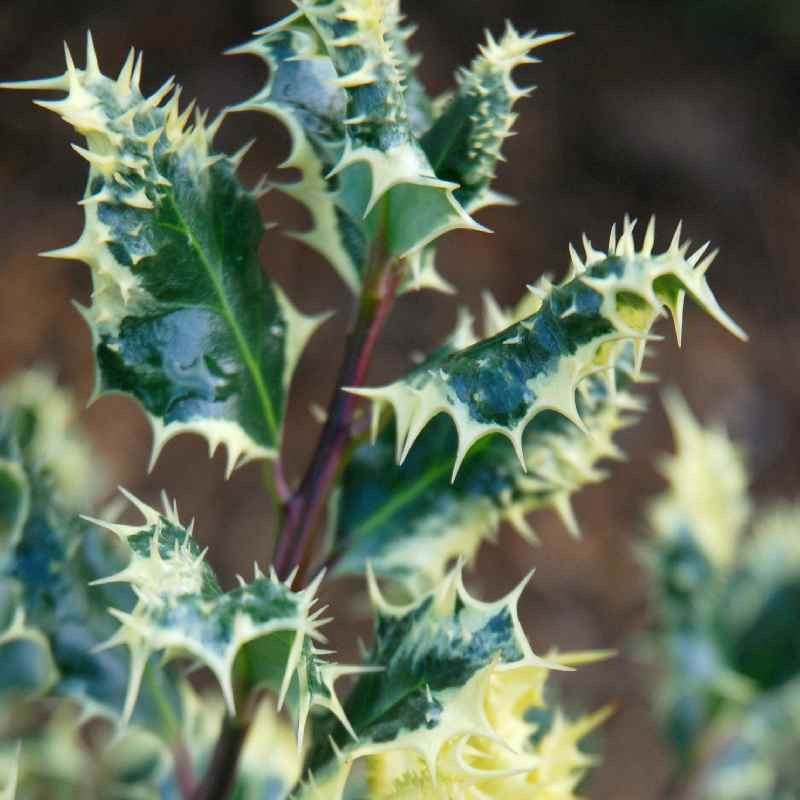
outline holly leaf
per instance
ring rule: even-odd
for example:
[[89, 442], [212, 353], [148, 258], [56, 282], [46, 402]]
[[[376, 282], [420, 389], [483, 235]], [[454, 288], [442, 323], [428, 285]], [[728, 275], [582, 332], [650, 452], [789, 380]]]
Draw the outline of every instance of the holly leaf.
[[[363, 0], [317, 0], [311, 3], [297, 2], [300, 12], [318, 33], [336, 70], [338, 85], [345, 89], [348, 98], [345, 149], [333, 172], [342, 174], [345, 200], [353, 214], [367, 218], [368, 227], [373, 228], [386, 215], [383, 225], [387, 253], [401, 258], [421, 248], [447, 231], [459, 228], [480, 228], [466, 213], [452, 195], [457, 185], [437, 177], [411, 128], [405, 94], [406, 64], [396, 50], [397, 42], [389, 32], [400, 29], [402, 18], [397, 3], [374, 3]], [[381, 200], [384, 208], [376, 208]]]
[[749, 479], [742, 452], [720, 426], [703, 426], [697, 420], [683, 397], [674, 390], [664, 394], [664, 404], [672, 429], [676, 453], [660, 458], [659, 469], [668, 482], [668, 490], [651, 504], [648, 516], [658, 547], [667, 546], [670, 540], [691, 539], [719, 576], [726, 573], [733, 567], [751, 512], [751, 503], [747, 493]]
[[351, 291], [358, 292], [367, 257], [368, 241], [363, 222], [348, 215], [339, 198], [339, 179], [329, 175], [344, 151], [347, 96], [344, 89], [336, 85], [336, 72], [320, 38], [309, 24], [301, 17], [280, 27], [269, 28], [244, 45], [228, 50], [229, 54], [250, 54], [262, 60], [269, 69], [268, 81], [255, 96], [233, 107], [233, 111], [253, 111], [268, 114], [282, 123], [291, 136], [291, 151], [281, 166], [299, 170], [298, 181], [271, 181], [270, 185], [303, 204], [310, 213], [311, 227], [304, 231], [290, 231], [289, 235], [303, 242], [328, 260]]
[[509, 440], [522, 468], [526, 469], [523, 437], [529, 422], [543, 412], [557, 412], [585, 432], [587, 427], [578, 410], [577, 393], [581, 383], [595, 373], [612, 370], [615, 351], [633, 341], [636, 352], [635, 369], [638, 373], [652, 327], [664, 308], [671, 312], [680, 336], [684, 299], [688, 293], [704, 310], [734, 334], [744, 339], [744, 332], [721, 310], [706, 281], [705, 273], [716, 253], [703, 259], [706, 246], [687, 259], [687, 245], [681, 245], [678, 230], [668, 251], [653, 255], [654, 224], [651, 219], [641, 251], [636, 252], [632, 223], [626, 219], [625, 229], [618, 242], [613, 228], [608, 254], [599, 253], [586, 241], [586, 261], [581, 260], [572, 248], [572, 270], [561, 284], [539, 292], [542, 300], [541, 308], [529, 317], [488, 338], [456, 352], [440, 354], [388, 386], [376, 388], [352, 388], [352, 393], [369, 398], [373, 404], [373, 420], [379, 419], [383, 407], [392, 407], [396, 422], [398, 463], [402, 463], [429, 422], [442, 412], [454, 421], [458, 440], [452, 474], [454, 480], [471, 446], [484, 437], [497, 432]]
[[[306, 761], [307, 776], [300, 797], [340, 797], [351, 764], [358, 758], [368, 756], [371, 780], [371, 796], [391, 798], [406, 782], [411, 788], [434, 784], [450, 788], [455, 796], [529, 796], [531, 789], [548, 787], [547, 751], [538, 748], [548, 735], [548, 728], [522, 718], [528, 709], [545, 707], [543, 688], [550, 669], [569, 669], [570, 656], [545, 658], [536, 657], [521, 628], [517, 613], [517, 602], [526, 580], [505, 598], [491, 603], [479, 602], [463, 588], [460, 564], [434, 589], [406, 606], [392, 605], [381, 594], [370, 571], [370, 594], [376, 615], [374, 644], [364, 662], [381, 670], [358, 679], [344, 707], [356, 739], [329, 715], [318, 718], [313, 747]], [[565, 746], [557, 756], [549, 745], [553, 778], [577, 780], [581, 759]], [[573, 729], [573, 745], [582, 736]], [[554, 762], [563, 757], [559, 769]]]
[[299, 741], [312, 705], [327, 708], [348, 724], [332, 686], [339, 676], [361, 670], [327, 662], [317, 644], [323, 638], [318, 629], [327, 621], [319, 618], [324, 609], [312, 611], [321, 577], [300, 592], [290, 589], [294, 575], [282, 583], [273, 571], [265, 577], [256, 566], [253, 581], [247, 582], [239, 575], [239, 587], [223, 592], [214, 573], [192, 535], [193, 525], [182, 526], [175, 504], [165, 500], [161, 512], [125, 493], [144, 518], [142, 524], [130, 525], [90, 520], [115, 534], [130, 556], [127, 564], [117, 572], [95, 581], [95, 585], [129, 584], [138, 600], [129, 612], [112, 606], [109, 610], [121, 625], [101, 649], [128, 648], [131, 665], [123, 719], [133, 714], [145, 670], [157, 653], [166, 659], [187, 658], [192, 664], [207, 667], [218, 683], [229, 714], [235, 715], [254, 689], [267, 688], [279, 693], [279, 709], [287, 698], [297, 720]]
[[755, 686], [750, 677], [731, 659], [731, 645], [724, 635], [747, 604], [746, 597], [764, 593], [764, 585], [748, 587], [747, 577], [733, 590], [731, 580], [737, 569], [741, 543], [751, 511], [747, 490], [748, 478], [741, 452], [720, 427], [704, 427], [695, 419], [684, 399], [673, 390], [665, 395], [665, 406], [673, 431], [677, 452], [660, 460], [661, 471], [668, 481], [668, 489], [651, 503], [648, 515], [652, 536], [639, 551], [650, 576], [649, 586], [658, 615], [658, 628], [648, 639], [653, 660], [668, 666], [657, 693], [656, 709], [676, 749], [685, 759], [694, 756], [706, 730], [725, 711], [741, 707], [751, 699]]
[[222, 443], [228, 450], [228, 472], [251, 459], [274, 458], [280, 445], [286, 393], [296, 361], [317, 321], [301, 316], [279, 289], [263, 278], [257, 254], [263, 231], [255, 191], [244, 190], [234, 173], [245, 152], [230, 156], [212, 151], [212, 140], [222, 118], [206, 126], [206, 114], [196, 114], [194, 124], [188, 124], [193, 104], [182, 111], [171, 80], [147, 99], [140, 93], [141, 58], [128, 57], [116, 81], [102, 75], [90, 39], [85, 70], [76, 68], [68, 51], [66, 73], [51, 79], [4, 85], [8, 88], [64, 91], [66, 99], [37, 103], [57, 113], [86, 138], [86, 148], [73, 146], [90, 164], [87, 192], [81, 203], [86, 220], [78, 242], [45, 255], [84, 261], [92, 268], [92, 305], [82, 311], [92, 331], [97, 368], [96, 393], [124, 392], [141, 403], [154, 430], [153, 462], [167, 440], [182, 432], [195, 432], [207, 438], [211, 452]]
[[778, 690], [768, 692], [752, 703], [726, 737], [724, 730], [718, 738], [710, 763], [704, 768], [699, 783], [699, 796], [707, 800], [752, 800], [794, 796], [800, 787], [800, 770], [796, 756], [800, 740], [800, 679], [795, 679]]
[[779, 503], [761, 512], [753, 522], [752, 533], [740, 548], [737, 560], [721, 593], [716, 620], [726, 654], [734, 668], [765, 690], [773, 689], [794, 678], [800, 667], [800, 633], [796, 622], [800, 613], [800, 550], [797, 534], [800, 517], [800, 509], [797, 504]]
[[518, 66], [539, 62], [529, 54], [534, 49], [567, 37], [570, 33], [556, 33], [537, 36], [535, 30], [521, 36], [509, 22], [499, 42], [487, 31], [486, 41], [468, 69], [462, 69], [457, 75], [458, 88], [421, 140], [421, 144], [436, 172], [440, 177], [460, 185], [454, 196], [471, 215], [488, 206], [514, 202], [490, 189], [498, 164], [503, 160], [502, 149], [505, 140], [512, 134], [517, 115], [512, 111], [518, 99], [530, 96], [536, 86], [520, 87], [514, 82], [513, 73]]

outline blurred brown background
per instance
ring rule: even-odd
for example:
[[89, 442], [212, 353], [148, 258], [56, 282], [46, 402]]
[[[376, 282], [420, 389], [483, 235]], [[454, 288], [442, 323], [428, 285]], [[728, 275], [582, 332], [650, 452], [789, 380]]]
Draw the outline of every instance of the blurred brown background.
[[[668, 337], [649, 366], [684, 391], [703, 419], [722, 419], [747, 448], [757, 497], [795, 496], [800, 442], [800, 324], [795, 310], [800, 300], [800, 124], [800, 4], [795, 0], [627, 0], [463, 0], [459, 2], [404, 0], [408, 15], [421, 26], [412, 44], [425, 54], [421, 73], [435, 95], [448, 88], [453, 68], [470, 60], [484, 27], [499, 31], [506, 16], [523, 29], [575, 30], [576, 37], [541, 51], [545, 62], [519, 77], [541, 88], [524, 106], [498, 187], [521, 200], [518, 208], [486, 211], [482, 219], [496, 234], [451, 234], [441, 248], [442, 272], [463, 290], [462, 299], [477, 311], [481, 288], [491, 287], [502, 302], [513, 303], [526, 283], [548, 270], [560, 275], [566, 266], [566, 244], [585, 231], [598, 243], [625, 211], [641, 218], [656, 212], [664, 245], [679, 217], [698, 244], [708, 238], [723, 248], [710, 280], [721, 302], [751, 334], [751, 344], [743, 346], [692, 309], [687, 315], [684, 353]], [[619, 704], [601, 743], [604, 760], [588, 791], [595, 799], [634, 800], [678, 796], [667, 785], [671, 761], [647, 712], [653, 676], [634, 658], [632, 640], [648, 623], [642, 577], [631, 548], [641, 534], [643, 505], [662, 486], [652, 461], [670, 442], [656, 394], [646, 421], [622, 437], [630, 462], [615, 466], [612, 481], [584, 492], [576, 503], [586, 536], [574, 543], [550, 514], [533, 519], [544, 545], [533, 551], [508, 532], [485, 550], [470, 585], [494, 597], [536, 565], [537, 576], [524, 598], [523, 620], [535, 647], [618, 647], [624, 654], [609, 664], [586, 668], [561, 684], [567, 707]], [[45, 362], [84, 400], [93, 382], [88, 332], [68, 301], [88, 298], [89, 270], [76, 264], [41, 260], [34, 254], [72, 241], [80, 232], [84, 163], [66, 147], [74, 138], [57, 117], [33, 108], [27, 95], [0, 96], [0, 380], [19, 368]], [[61, 39], [69, 41], [81, 64], [85, 29], [91, 26], [105, 70], [118, 69], [130, 44], [145, 49], [145, 89], [152, 90], [174, 72], [190, 97], [215, 110], [255, 93], [265, 74], [252, 58], [222, 58], [219, 53], [290, 9], [284, 0], [141, 0], [134, 2], [6, 0], [0, 4], [0, 78], [38, 77], [62, 72]], [[227, 580], [257, 557], [266, 562], [271, 548], [271, 515], [260, 489], [259, 467], [248, 466], [222, 485], [223, 458], [207, 461], [201, 441], [186, 437], [169, 444], [152, 475], [145, 475], [150, 434], [143, 416], [125, 399], [105, 398], [82, 416], [103, 459], [100, 476], [110, 487], [120, 482], [152, 502], [162, 486], [176, 496], [186, 516], [197, 516], [200, 538], [212, 544], [211, 559]], [[294, 386], [287, 458], [292, 476], [302, 468], [318, 430], [306, 410], [311, 402], [326, 402], [338, 357], [349, 298], [331, 270], [300, 245], [273, 232], [263, 244], [264, 265], [306, 312], [336, 307], [341, 313], [312, 341]], [[438, 340], [455, 318], [454, 300], [427, 293], [401, 299], [388, 330], [371, 378], [382, 383], [407, 366], [409, 354]], [[284, 132], [264, 118], [231, 118], [217, 143], [230, 149], [256, 134], [260, 142], [242, 169], [248, 182], [274, 167], [288, 146]], [[263, 199], [265, 215], [290, 224], [303, 224], [302, 212], [274, 194]], [[347, 615], [361, 586], [356, 581], [334, 590], [340, 615]], [[330, 628], [344, 655], [353, 654], [353, 627]]]

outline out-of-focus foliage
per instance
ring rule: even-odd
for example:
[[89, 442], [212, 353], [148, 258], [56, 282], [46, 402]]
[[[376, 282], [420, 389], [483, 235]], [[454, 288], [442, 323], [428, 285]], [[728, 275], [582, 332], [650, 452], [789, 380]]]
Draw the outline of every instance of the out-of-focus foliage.
[[[678, 394], [668, 394], [666, 401], [676, 443], [676, 453], [662, 460], [662, 469], [670, 488], [650, 506], [651, 535], [643, 554], [652, 578], [653, 599], [659, 627], [650, 644], [664, 668], [657, 709], [668, 736], [687, 766], [702, 769], [701, 796], [710, 800], [778, 800], [800, 793], [800, 776], [795, 755], [800, 747], [800, 721], [797, 686], [800, 668], [800, 506], [782, 503], [754, 513], [747, 491], [748, 478], [742, 454], [721, 428], [702, 428]], [[716, 753], [709, 764], [698, 765], [710, 752]]]
[[711, 760], [701, 780], [701, 796], [710, 800], [786, 800], [797, 797], [800, 784], [800, 766], [797, 755], [800, 745], [800, 680], [796, 679], [775, 690], [763, 693], [747, 707], [741, 717], [731, 721], [718, 751]]
[[[72, 426], [72, 400], [43, 373], [33, 372], [13, 378], [0, 393], [0, 473], [3, 477], [3, 516], [8, 520], [0, 554], [0, 657], [3, 663], [2, 696], [11, 699], [49, 694], [77, 701], [86, 716], [96, 715], [116, 720], [122, 711], [127, 671], [126, 658], [94, 649], [113, 633], [114, 625], [106, 610], [112, 604], [128, 610], [134, 600], [128, 591], [89, 585], [111, 566], [124, 563], [124, 555], [77, 515], [85, 509], [86, 488], [95, 485], [92, 456]], [[156, 699], [147, 691], [137, 712], [137, 720], [154, 731], [166, 733], [160, 704], [173, 705], [167, 698]], [[151, 669], [147, 686], [167, 693], [160, 670]]]
[[165, 502], [163, 513], [131, 497], [144, 519], [143, 524], [98, 523], [120, 538], [129, 558], [125, 567], [95, 583], [130, 585], [138, 599], [130, 613], [112, 605], [109, 610], [121, 625], [103, 646], [107, 648], [126, 647], [130, 653], [130, 668], [124, 716], [133, 713], [145, 671], [155, 653], [165, 658], [185, 657], [195, 666], [209, 669], [218, 683], [230, 715], [235, 715], [252, 691], [268, 688], [279, 693], [279, 708], [287, 697], [297, 720], [299, 742], [311, 707], [320, 704], [341, 718], [343, 714], [332, 684], [339, 676], [360, 670], [326, 662], [317, 644], [324, 639], [319, 630], [326, 620], [320, 620], [321, 609], [312, 611], [321, 577], [300, 592], [291, 590], [291, 581], [280, 581], [273, 570], [267, 577], [256, 567], [251, 582], [239, 577], [239, 586], [225, 593], [192, 535], [193, 523], [184, 528], [178, 517], [176, 505]]
[[17, 738], [22, 741], [19, 771], [24, 796], [36, 796], [48, 785], [63, 784], [64, 796], [84, 797], [88, 780], [98, 786], [113, 786], [137, 772], [141, 754], [141, 774], [153, 774], [174, 737], [181, 704], [170, 673], [154, 663], [144, 668], [141, 701], [131, 711], [132, 724], [103, 759], [102, 774], [90, 775], [86, 768], [88, 754], [82, 750], [77, 731], [85, 721], [118, 729], [123, 711], [129, 666], [126, 655], [96, 649], [114, 632], [114, 623], [107, 610], [112, 604], [129, 611], [134, 601], [130, 591], [91, 585], [105, 570], [123, 565], [125, 554], [78, 516], [101, 483], [93, 472], [99, 463], [74, 427], [74, 410], [71, 398], [44, 372], [36, 371], [15, 376], [0, 391], [0, 506], [4, 525], [0, 549], [0, 733], [8, 743], [7, 758], [15, 751]]

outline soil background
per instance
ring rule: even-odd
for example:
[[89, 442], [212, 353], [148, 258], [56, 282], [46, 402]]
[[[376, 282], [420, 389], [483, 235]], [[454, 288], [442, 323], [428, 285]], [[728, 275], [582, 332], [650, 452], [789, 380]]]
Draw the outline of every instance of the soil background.
[[[533, 98], [519, 106], [518, 136], [509, 140], [497, 187], [520, 200], [516, 208], [485, 211], [481, 219], [495, 234], [451, 233], [440, 247], [441, 272], [462, 290], [458, 301], [478, 312], [484, 287], [508, 305], [542, 273], [564, 274], [568, 244], [585, 231], [598, 244], [626, 211], [641, 219], [657, 213], [660, 246], [666, 245], [679, 218], [698, 245], [709, 238], [722, 249], [710, 279], [719, 300], [752, 336], [744, 346], [694, 309], [688, 309], [682, 353], [669, 334], [649, 366], [684, 392], [701, 419], [722, 421], [747, 450], [756, 499], [796, 496], [800, 442], [800, 264], [800, 4], [793, 0], [500, 0], [404, 1], [408, 16], [420, 26], [412, 47], [425, 54], [420, 72], [434, 95], [450, 87], [454, 68], [469, 61], [486, 27], [499, 34], [506, 16], [521, 29], [573, 30], [575, 37], [539, 51], [545, 62], [520, 72], [521, 81], [540, 85]], [[523, 598], [522, 619], [535, 648], [619, 648], [619, 658], [562, 679], [560, 691], [568, 709], [615, 703], [619, 709], [596, 744], [603, 756], [586, 793], [597, 800], [646, 800], [684, 796], [669, 780], [672, 760], [649, 713], [655, 672], [638, 661], [635, 642], [649, 622], [644, 580], [633, 549], [644, 533], [643, 510], [662, 485], [654, 461], [671, 443], [657, 391], [643, 386], [651, 407], [645, 421], [619, 438], [630, 459], [612, 467], [612, 480], [582, 492], [575, 502], [584, 540], [571, 540], [556, 517], [545, 512], [532, 519], [543, 544], [533, 550], [509, 530], [483, 549], [469, 586], [489, 598], [503, 593], [535, 565], [538, 574]], [[59, 119], [32, 106], [28, 95], [2, 94], [0, 103], [0, 380], [28, 365], [49, 364], [83, 403], [89, 396], [93, 379], [89, 334], [69, 300], [88, 301], [89, 271], [79, 264], [39, 259], [35, 253], [64, 245], [78, 237], [85, 164], [66, 145], [75, 139]], [[150, 92], [175, 73], [187, 96], [214, 110], [252, 95], [265, 77], [257, 60], [219, 54], [290, 9], [279, 0], [140, 0], [133, 2], [0, 1], [0, 79], [20, 79], [62, 72], [61, 39], [68, 41], [81, 64], [85, 30], [91, 27], [105, 71], [118, 70], [131, 43], [145, 51], [144, 88]], [[227, 585], [256, 558], [268, 562], [274, 532], [258, 466], [246, 466], [223, 484], [223, 457], [207, 460], [203, 442], [186, 436], [169, 444], [151, 475], [146, 474], [150, 433], [142, 413], [124, 398], [110, 397], [89, 407], [81, 417], [99, 452], [98, 474], [110, 489], [121, 483], [152, 503], [163, 486], [198, 523], [198, 534]], [[264, 267], [307, 313], [335, 307], [340, 313], [311, 342], [294, 384], [286, 458], [292, 478], [303, 468], [318, 431], [307, 407], [328, 400], [350, 302], [346, 291], [319, 257], [275, 231], [263, 241]], [[386, 382], [408, 367], [410, 353], [431, 347], [453, 325], [457, 304], [451, 297], [423, 293], [404, 297], [396, 307], [371, 374], [372, 383]], [[217, 141], [230, 151], [254, 135], [259, 137], [241, 172], [253, 184], [264, 171], [274, 172], [289, 143], [282, 129], [265, 118], [234, 114]], [[329, 631], [345, 657], [354, 653], [354, 631], [369, 635], [358, 580], [331, 588], [338, 613], [357, 620]], [[273, 192], [262, 200], [265, 216], [289, 227], [306, 224], [302, 211]]]

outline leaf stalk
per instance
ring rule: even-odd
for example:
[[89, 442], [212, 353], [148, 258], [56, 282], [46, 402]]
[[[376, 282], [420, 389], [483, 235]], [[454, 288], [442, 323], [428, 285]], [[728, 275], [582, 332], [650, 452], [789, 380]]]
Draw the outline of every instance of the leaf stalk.
[[[345, 351], [323, 428], [314, 453], [303, 478], [284, 506], [283, 524], [277, 541], [273, 565], [281, 579], [286, 579], [296, 566], [295, 588], [301, 586], [310, 561], [317, 517], [335, 477], [352, 435], [352, 423], [359, 398], [343, 391], [343, 387], [356, 387], [364, 384], [376, 344], [383, 329], [405, 273], [405, 262], [387, 253], [385, 235], [376, 237], [370, 254], [369, 263], [353, 324], [347, 337]], [[388, 216], [388, 202], [384, 201], [382, 231], [386, 230], [385, 221]]]

